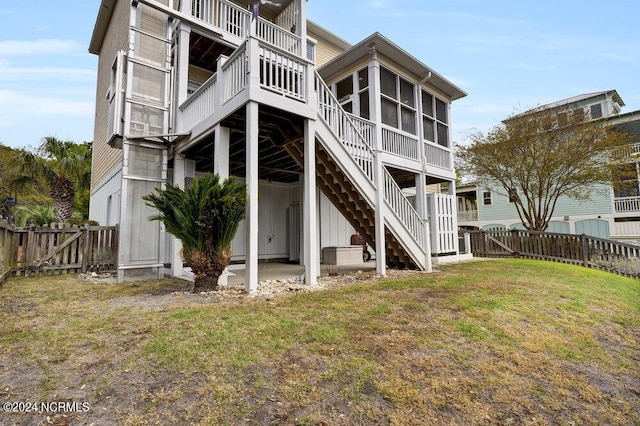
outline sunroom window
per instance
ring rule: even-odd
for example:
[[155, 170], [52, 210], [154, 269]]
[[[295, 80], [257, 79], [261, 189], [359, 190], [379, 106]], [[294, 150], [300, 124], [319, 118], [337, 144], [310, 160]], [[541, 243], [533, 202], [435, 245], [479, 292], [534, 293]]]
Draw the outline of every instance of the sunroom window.
[[369, 87], [368, 68], [363, 68], [357, 72], [353, 73], [339, 81], [332, 86], [337, 100], [346, 112], [356, 115], [368, 120], [370, 116]]
[[448, 104], [444, 101], [423, 90], [422, 91], [422, 110], [423, 132], [423, 138], [428, 141], [438, 144], [445, 147], [449, 147], [448, 108]]
[[414, 85], [396, 74], [382, 67], [380, 73], [382, 117], [382, 122], [387, 125], [391, 126], [412, 134], [416, 134], [416, 117], [417, 111], [415, 105]]
[[369, 71], [368, 68], [362, 68], [358, 73], [358, 85], [359, 107], [359, 116], [365, 119], [370, 119], [369, 92], [369, 80], [368, 75]]

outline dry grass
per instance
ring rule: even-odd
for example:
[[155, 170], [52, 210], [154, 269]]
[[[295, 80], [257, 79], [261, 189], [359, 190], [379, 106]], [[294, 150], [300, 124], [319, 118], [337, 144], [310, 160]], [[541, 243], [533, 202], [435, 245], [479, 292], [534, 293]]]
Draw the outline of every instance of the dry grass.
[[533, 261], [510, 260], [469, 263], [445, 267], [435, 274], [349, 285], [331, 290], [285, 296], [270, 300], [228, 299], [207, 301], [171, 294], [187, 286], [177, 281], [118, 284], [92, 284], [67, 277], [11, 280], [0, 289], [0, 361], [3, 366], [0, 391], [4, 401], [88, 401], [91, 408], [87, 413], [0, 414], [0, 424], [32, 424], [46, 417], [54, 424], [199, 424], [382, 425], [467, 424], [640, 424], [640, 284], [636, 281], [578, 267]]

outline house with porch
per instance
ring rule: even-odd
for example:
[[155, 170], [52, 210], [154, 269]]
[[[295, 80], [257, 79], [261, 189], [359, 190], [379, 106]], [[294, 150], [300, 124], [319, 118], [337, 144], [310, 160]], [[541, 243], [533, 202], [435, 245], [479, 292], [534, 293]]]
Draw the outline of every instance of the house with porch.
[[[622, 186], [606, 185], [594, 186], [590, 192], [590, 199], [582, 201], [561, 197], [558, 201], [547, 232], [585, 234], [597, 237], [615, 239], [623, 242], [640, 243], [640, 110], [622, 114], [624, 103], [616, 90], [611, 90], [580, 95], [539, 107], [556, 109], [561, 113], [568, 113], [577, 109], [586, 113], [593, 120], [606, 120], [608, 125], [616, 126], [620, 130], [638, 136], [629, 150], [628, 167], [634, 171], [636, 178], [628, 181]], [[502, 188], [481, 186], [474, 182], [464, 182], [457, 187], [457, 214], [459, 226], [464, 229], [524, 229], [509, 195]]]
[[[387, 267], [431, 270], [432, 256], [458, 255], [454, 168], [451, 138], [451, 103], [467, 94], [378, 32], [353, 45], [307, 19], [306, 0], [255, 1], [251, 0], [101, 0], [89, 51], [99, 56], [90, 218], [104, 225], [120, 225], [118, 279], [144, 275], [183, 276], [180, 241], [165, 232], [161, 223], [148, 220], [153, 213], [141, 197], [169, 183], [184, 187], [203, 172], [237, 177], [248, 185], [247, 215], [232, 245], [232, 261], [245, 264], [245, 286], [248, 293], [258, 288], [258, 261], [280, 259], [304, 264], [306, 283], [316, 282], [323, 248], [349, 245], [351, 236], [358, 233], [375, 252], [377, 273], [384, 275]], [[438, 183], [446, 184], [448, 193], [427, 192]]]

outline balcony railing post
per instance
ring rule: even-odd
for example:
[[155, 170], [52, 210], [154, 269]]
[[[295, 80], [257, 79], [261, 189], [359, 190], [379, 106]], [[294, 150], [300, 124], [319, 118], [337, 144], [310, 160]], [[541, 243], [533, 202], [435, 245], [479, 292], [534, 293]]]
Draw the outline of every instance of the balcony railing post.
[[259, 43], [259, 41], [256, 37], [252, 36], [247, 40], [246, 50], [247, 65], [248, 85], [250, 93], [254, 93], [254, 90], [259, 90], [261, 81], [260, 80], [260, 75], [261, 49]]
[[225, 63], [226, 63], [229, 57], [222, 55], [217, 59], [217, 80], [215, 88], [215, 92], [214, 96], [215, 102], [215, 110], [219, 110], [222, 105], [224, 101], [225, 93], [225, 75], [222, 70]]

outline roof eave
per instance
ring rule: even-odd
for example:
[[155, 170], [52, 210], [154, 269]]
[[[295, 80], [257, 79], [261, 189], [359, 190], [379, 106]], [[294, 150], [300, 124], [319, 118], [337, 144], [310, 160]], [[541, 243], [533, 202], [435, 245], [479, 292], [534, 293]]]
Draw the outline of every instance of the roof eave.
[[392, 42], [381, 34], [376, 32], [350, 48], [322, 66], [318, 71], [324, 79], [330, 78], [338, 73], [349, 65], [371, 54], [371, 47], [375, 44], [376, 51], [391, 59], [398, 58], [397, 62], [419, 77], [425, 78], [429, 75], [428, 82], [442, 91], [454, 100], [467, 96], [467, 93], [436, 72], [407, 52]]
[[89, 52], [93, 54], [99, 54], [101, 48], [108, 28], [109, 23], [113, 14], [117, 0], [101, 0], [101, 2], [89, 47]]

